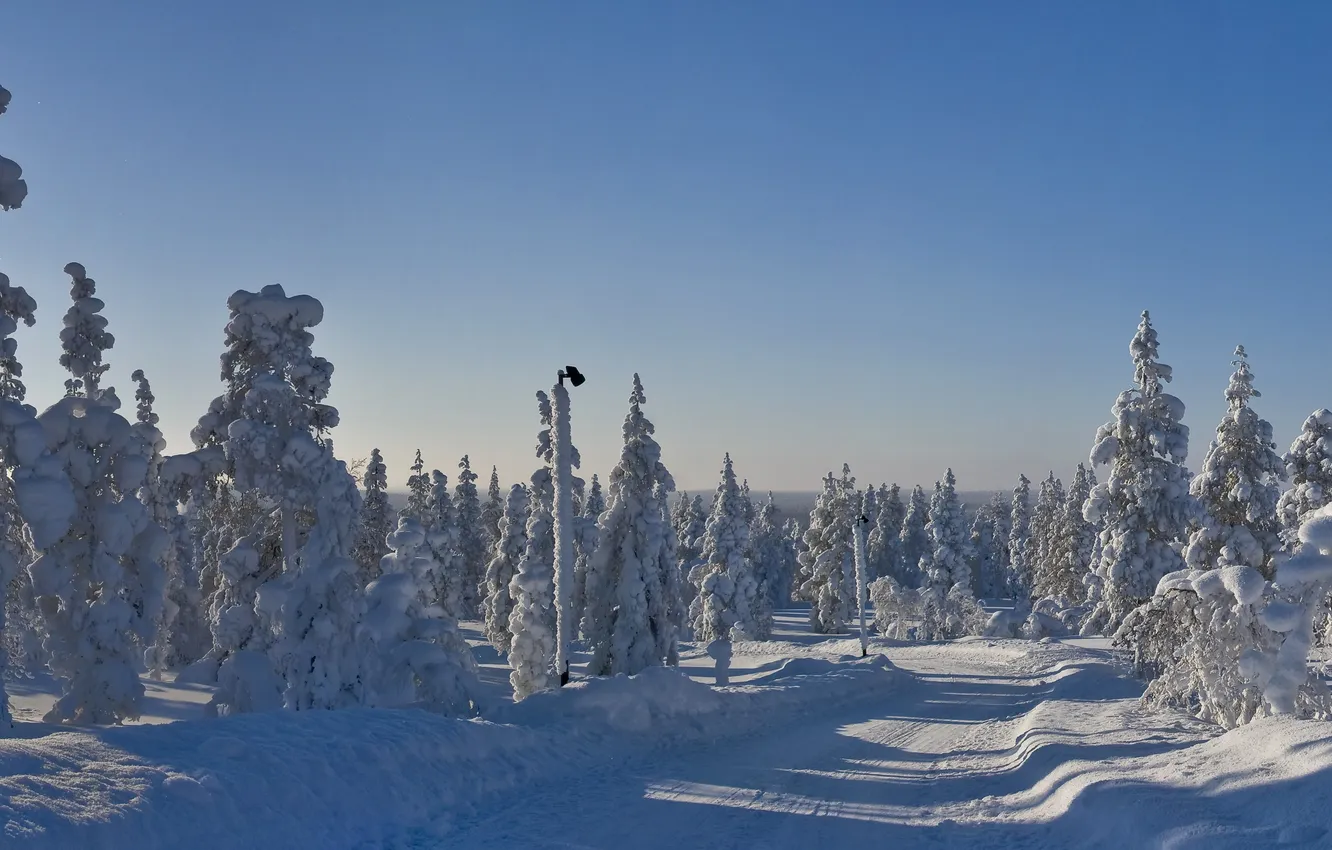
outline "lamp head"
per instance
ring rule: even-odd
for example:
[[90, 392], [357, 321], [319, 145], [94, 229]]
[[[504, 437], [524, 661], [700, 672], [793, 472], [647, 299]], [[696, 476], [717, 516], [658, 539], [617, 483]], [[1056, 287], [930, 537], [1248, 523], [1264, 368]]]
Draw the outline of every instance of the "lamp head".
[[567, 366], [557, 374], [561, 383], [567, 378], [574, 387], [580, 386], [585, 382], [586, 378], [575, 366]]

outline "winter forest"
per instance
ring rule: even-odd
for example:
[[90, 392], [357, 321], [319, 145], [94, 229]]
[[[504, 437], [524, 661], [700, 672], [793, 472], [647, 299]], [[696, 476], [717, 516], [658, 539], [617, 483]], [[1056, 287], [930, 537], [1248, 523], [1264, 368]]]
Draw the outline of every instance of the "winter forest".
[[[1311, 412], [1298, 435], [1274, 435], [1245, 346], [1236, 346], [1223, 419], [1194, 445], [1149, 311], [1124, 332], [1123, 389], [1069, 478], [1036, 469], [984, 503], [964, 504], [952, 468], [929, 487], [867, 482], [835, 458], [809, 515], [784, 515], [771, 495], [751, 492], [739, 454], [721, 457], [713, 493], [680, 493], [669, 469], [675, 447], [650, 421], [651, 374], [628, 385], [620, 462], [595, 474], [579, 468], [574, 368], [532, 397], [535, 450], [529, 470], [474, 469], [470, 459], [416, 457], [409, 470], [335, 453], [339, 412], [327, 403], [335, 366], [319, 354], [320, 298], [275, 284], [225, 294], [230, 321], [219, 330], [220, 390], [183, 446], [165, 445], [147, 367], [120, 391], [103, 381], [117, 341], [102, 312], [117, 285], [70, 261], [68, 303], [35, 302], [36, 282], [0, 278], [0, 584], [3, 595], [3, 669], [0, 722], [16, 748], [0, 751], [1, 846], [252, 846], [250, 828], [295, 847], [532, 846], [533, 825], [573, 804], [559, 790], [572, 783], [656, 822], [682, 847], [707, 828], [718, 846], [759, 846], [786, 834], [785, 820], [745, 821], [738, 813], [768, 812], [744, 786], [736, 741], [761, 741], [767, 725], [862, 721], [911, 692], [922, 721], [991, 729], [968, 750], [1002, 753], [1095, 735], [1104, 757], [1070, 756], [1055, 766], [1100, 803], [1096, 836], [1134, 801], [1128, 789], [1167, 781], [1166, 753], [1194, 757], [1205, 775], [1252, 768], [1257, 738], [1240, 738], [1251, 723], [1290, 752], [1323, 753], [1305, 774], [1332, 764], [1332, 699], [1325, 667], [1332, 628], [1332, 409]], [[781, 818], [821, 819], [800, 808], [817, 797], [857, 811], [836, 838], [885, 837], [908, 827], [931, 830], [953, 846], [1009, 846], [1019, 832], [979, 833], [1028, 806], [1038, 821], [1089, 834], [1055, 802], [1020, 802], [1035, 786], [978, 780], [953, 789], [977, 808], [959, 815], [921, 779], [895, 811], [854, 776], [828, 773], [853, 791], [782, 784]], [[18, 325], [53, 334], [58, 311], [64, 396], [42, 412], [26, 403]], [[617, 757], [679, 767], [674, 779], [624, 791], [597, 766]], [[864, 768], [927, 760], [941, 771], [981, 778], [992, 766], [958, 746]], [[1326, 830], [1285, 820], [1254, 826], [1252, 847], [1318, 842]], [[28, 189], [18, 164], [0, 157], [3, 218], [22, 215]], [[152, 694], [191, 694], [198, 716], [144, 724]], [[676, 826], [652, 805], [706, 803], [705, 827]], [[804, 734], [767, 743], [774, 767], [816, 743]], [[587, 846], [612, 846], [631, 830], [588, 825]], [[963, 701], [928, 699], [944, 680], [971, 695]], [[1084, 726], [1068, 706], [1081, 700], [1102, 706]], [[1208, 793], [1180, 804], [1209, 824]], [[893, 747], [929, 746], [902, 732]], [[10, 709], [45, 701], [40, 715]], [[326, 799], [300, 814], [306, 795]], [[1137, 777], [1117, 786], [1104, 772]], [[691, 747], [720, 753], [698, 762]]]

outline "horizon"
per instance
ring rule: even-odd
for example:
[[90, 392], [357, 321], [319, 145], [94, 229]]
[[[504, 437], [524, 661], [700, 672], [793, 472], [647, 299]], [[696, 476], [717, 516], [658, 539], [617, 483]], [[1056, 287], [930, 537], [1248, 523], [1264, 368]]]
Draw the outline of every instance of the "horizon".
[[33, 405], [54, 403], [63, 389], [57, 329], [68, 302], [64, 263], [78, 260], [98, 282], [113, 335], [110, 382], [129, 399], [131, 370], [146, 369], [171, 454], [189, 450], [188, 432], [216, 394], [228, 295], [276, 282], [325, 303], [313, 348], [336, 366], [330, 400], [343, 415], [332, 440], [348, 462], [382, 447], [391, 479], [401, 487], [414, 449], [452, 478], [463, 453], [482, 477], [495, 464], [506, 484], [529, 478], [538, 423], [533, 396], [570, 362], [590, 377], [573, 395], [573, 434], [588, 476], [615, 466], [632, 372], [641, 373], [665, 462], [682, 490], [711, 491], [725, 451], [757, 489], [805, 492], [846, 461], [859, 481], [935, 481], [951, 466], [966, 490], [1010, 490], [1018, 474], [1053, 469], [1066, 481], [1133, 374], [1126, 349], [1142, 309], [1150, 309], [1192, 433], [1188, 465], [1197, 469], [1220, 416], [1233, 346], [1246, 345], [1279, 452], [1332, 396], [1307, 370], [1332, 358], [1332, 342], [1298, 323], [1330, 307], [1327, 205], [1332, 124], [1310, 82], [1332, 75], [1324, 45], [1332, 7], [1304, 2], [1265, 8], [1190, 3], [1089, 8], [1042, 3], [817, 8], [791, 4], [648, 8], [586, 2], [525, 9], [409, 4], [369, 9], [243, 2], [210, 9], [148, 3], [116, 9], [89, 2], [5, 10], [11, 40], [1, 81], [14, 95], [0, 138], [33, 188], [20, 214], [5, 216], [0, 268], [38, 299], [38, 326], [16, 334]]

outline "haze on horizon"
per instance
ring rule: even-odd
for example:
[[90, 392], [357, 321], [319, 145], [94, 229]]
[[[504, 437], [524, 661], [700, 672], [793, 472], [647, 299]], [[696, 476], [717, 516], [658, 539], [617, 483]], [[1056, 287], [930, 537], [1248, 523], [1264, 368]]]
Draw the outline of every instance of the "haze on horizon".
[[1133, 374], [1126, 348], [1143, 309], [1150, 309], [1190, 425], [1195, 468], [1220, 417], [1233, 346], [1245, 344], [1263, 397], [1255, 403], [1284, 451], [1311, 409], [1332, 405], [1332, 341], [1317, 322], [1332, 306], [1331, 115], [1320, 83], [1332, 78], [1332, 7], [1325, 4], [976, 3], [492, 4], [106, 4], [84, 1], [12, 7], [0, 80], [15, 96], [3, 141], [37, 190], [0, 233], [3, 270], [39, 300], [38, 325], [17, 335], [31, 402], [43, 407], [63, 383], [57, 330], [68, 301], [64, 263], [79, 260], [96, 280], [114, 335], [110, 381], [129, 400], [132, 369], [149, 372], [171, 452], [188, 449], [188, 432], [216, 392], [228, 294], [276, 282], [324, 301], [315, 349], [334, 363], [335, 445], [347, 460], [383, 447], [394, 489], [401, 488], [415, 447], [449, 475], [464, 452], [484, 478], [494, 463], [506, 484], [530, 476], [538, 421], [533, 397], [569, 362], [590, 376], [573, 397], [574, 436], [587, 478], [615, 465], [632, 373], [641, 373], [665, 461], [683, 490], [711, 491], [726, 450], [756, 490], [809, 491], [845, 461], [861, 482], [931, 483], [951, 465], [963, 490], [1009, 489], [1017, 475], [1069, 474]]

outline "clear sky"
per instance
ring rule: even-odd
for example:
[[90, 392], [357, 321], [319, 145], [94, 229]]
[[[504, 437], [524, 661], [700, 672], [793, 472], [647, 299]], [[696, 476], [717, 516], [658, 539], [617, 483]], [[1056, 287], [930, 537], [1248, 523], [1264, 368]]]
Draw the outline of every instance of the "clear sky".
[[31, 400], [40, 406], [60, 395], [57, 330], [68, 301], [64, 263], [79, 260], [97, 281], [117, 344], [108, 357], [121, 398], [132, 398], [131, 370], [148, 370], [173, 450], [216, 393], [228, 293], [276, 282], [325, 302], [315, 348], [336, 365], [332, 400], [344, 414], [334, 442], [348, 460], [381, 445], [399, 487], [414, 447], [449, 473], [462, 453], [509, 482], [531, 475], [537, 422], [533, 397], [567, 361], [591, 376], [574, 395], [574, 429], [587, 473], [614, 465], [633, 371], [641, 372], [666, 462], [683, 488], [713, 488], [724, 450], [757, 488], [809, 490], [845, 459], [862, 481], [932, 482], [951, 464], [963, 489], [1009, 487], [1019, 471], [1070, 473], [1132, 375], [1127, 349], [1141, 310], [1151, 308], [1188, 414], [1196, 469], [1221, 411], [1233, 346], [1245, 343], [1282, 451], [1310, 409], [1332, 405], [1332, 159], [1332, 4], [1323, 2], [602, 2], [231, 2], [12, 0], [0, 6], [0, 81], [16, 99], [0, 123], [0, 151], [23, 165], [31, 193], [23, 209], [0, 216], [0, 268], [39, 299], [39, 325], [19, 335]]

